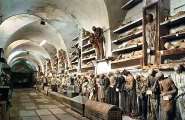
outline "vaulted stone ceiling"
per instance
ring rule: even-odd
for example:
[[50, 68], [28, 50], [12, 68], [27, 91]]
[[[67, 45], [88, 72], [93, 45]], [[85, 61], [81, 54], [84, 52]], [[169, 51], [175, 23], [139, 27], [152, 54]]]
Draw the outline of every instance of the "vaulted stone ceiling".
[[[99, 26], [103, 28], [108, 30], [105, 34], [109, 45], [111, 37], [111, 29], [115, 27], [122, 19], [121, 14], [122, 16], [121, 7], [122, 3], [127, 1], [121, 0], [59, 0], [0, 0], [0, 13], [3, 17], [3, 22], [0, 26], [0, 47], [3, 47], [5, 49], [6, 57], [8, 58], [8, 62], [12, 64], [17, 61], [21, 60], [23, 58], [30, 58], [30, 61], [40, 61], [36, 63], [42, 64], [40, 62], [41, 60], [43, 67], [43, 59], [49, 59], [53, 57], [56, 53], [56, 51], [62, 49], [69, 53], [73, 39], [80, 35], [80, 29], [83, 28], [90, 31], [92, 26]], [[46, 25], [41, 25], [40, 23], [42, 17], [46, 20]], [[38, 45], [45, 40], [47, 44], [40, 46]], [[30, 54], [23, 54], [29, 50]], [[38, 56], [34, 58], [35, 55], [39, 55]]]

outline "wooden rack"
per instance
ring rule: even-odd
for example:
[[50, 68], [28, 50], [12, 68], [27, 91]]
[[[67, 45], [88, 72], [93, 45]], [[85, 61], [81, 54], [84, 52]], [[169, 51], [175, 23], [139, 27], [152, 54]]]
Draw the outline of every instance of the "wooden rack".
[[116, 40], [112, 41], [112, 43], [116, 44], [120, 44], [124, 42], [126, 42], [130, 40], [136, 39], [137, 38], [142, 37], [142, 31], [138, 31], [140, 32], [137, 32], [133, 34], [125, 36], [122, 37]]
[[82, 52], [82, 55], [88, 55], [94, 53], [95, 53], [95, 48], [92, 48], [92, 49], [85, 51]]
[[125, 62], [134, 60], [139, 59], [143, 58], [141, 57], [143, 56], [136, 56], [138, 57], [134, 57], [126, 59], [117, 60], [110, 62], [113, 64], [125, 63]]
[[72, 73], [77, 72], [77, 69], [75, 68], [73, 68], [68, 70], [70, 71], [68, 72]]
[[79, 44], [77, 41], [72, 47], [73, 48], [77, 47]]
[[93, 48], [92, 44], [90, 44], [88, 40], [89, 40], [90, 37], [88, 36], [82, 39], [82, 61], [81, 59], [82, 63], [82, 72], [81, 70], [82, 73], [90, 71], [94, 71], [95, 69], [95, 67], [91, 65], [87, 65], [87, 63], [92, 62], [94, 60], [96, 60], [96, 55], [92, 55], [95, 54], [95, 48]]
[[71, 62], [72, 68], [71, 67], [68, 71], [71, 73], [73, 73], [77, 72], [78, 60], [78, 55], [76, 53], [76, 49], [80, 44], [80, 39], [78, 35], [77, 37], [72, 40], [74, 44], [71, 46], [72, 50], [71, 56], [71, 60], [70, 58]]
[[142, 18], [140, 18], [132, 22], [122, 26], [113, 31], [115, 33], [119, 34], [134, 28], [142, 25]]
[[[112, 41], [112, 45], [114, 44], [113, 51], [112, 49], [113, 58], [114, 60], [114, 56], [118, 58], [120, 56], [124, 56], [124, 57], [117, 60], [117, 59], [111, 62], [111, 68], [114, 69], [119, 69], [123, 67], [125, 68], [127, 67], [138, 66], [142, 66], [142, 55], [134, 56], [124, 59], [125, 56], [126, 58], [126, 55], [130, 54], [133, 52], [142, 50], [143, 43], [141, 43], [134, 40], [142, 39], [141, 38], [143, 35], [143, 29], [138, 28], [141, 27], [142, 27], [142, 23], [143, 19], [141, 15], [141, 17], [131, 22], [129, 22], [126, 24], [122, 25], [113, 31], [114, 34], [118, 36], [118, 38]], [[132, 9], [138, 4], [144, 0], [129, 0], [128, 2], [124, 4], [121, 8], [126, 12], [127, 12]], [[119, 46], [125, 42], [130, 42], [131, 41], [136, 42], [134, 45], [134, 43], [129, 45], [129, 43], [126, 47], [118, 48], [118, 46]], [[126, 44], [128, 43], [124, 43]]]
[[[173, 58], [177, 57], [181, 57], [178, 55], [183, 54], [185, 54], [185, 48], [178, 48], [174, 49], [164, 50], [164, 43], [165, 43], [168, 42], [176, 41], [185, 39], [185, 31], [180, 31], [176, 33], [171, 33], [170, 35], [170, 30], [174, 29], [174, 28], [176, 29], [181, 26], [183, 25], [184, 27], [185, 23], [185, 16], [183, 13], [183, 15], [176, 17], [172, 18], [169, 20], [165, 21], [160, 24], [160, 26], [165, 27], [168, 32], [169, 30], [168, 34], [164, 35], [160, 37], [161, 43], [163, 43], [161, 46], [162, 46], [161, 51], [160, 49], [161, 62], [160, 60], [161, 64], [160, 63], [159, 68], [167, 69], [168, 68], [172, 68], [170, 67], [178, 64], [184, 64], [184, 62], [179, 62], [180, 60], [179, 61], [171, 58], [175, 57]], [[164, 60], [170, 60], [174, 63], [163, 64]], [[184, 61], [183, 59], [182, 61]]]
[[144, 0], [129, 0], [128, 2], [124, 4], [121, 8], [127, 10], [132, 8], [138, 4], [139, 3], [143, 1]]
[[78, 41], [79, 37], [78, 35], [77, 37], [72, 40], [73, 41]]
[[166, 41], [173, 41], [183, 39], [185, 39], [185, 32], [181, 33], [179, 33], [166, 35], [161, 37], [160, 39]]
[[71, 63], [73, 64], [78, 64], [78, 61], [74, 61], [74, 62]]
[[160, 24], [162, 26], [170, 27], [174, 27], [180, 25], [185, 24], [185, 15], [181, 15], [183, 16], [180, 16], [176, 18], [174, 18], [170, 20], [165, 21]]
[[112, 65], [111, 64], [112, 68], [112, 69], [119, 68], [121, 67], [119, 66], [123, 67], [138, 66], [142, 66], [142, 56], [139, 56], [131, 58], [127, 59], [124, 59], [116, 61], [112, 61], [111, 63]]
[[141, 44], [133, 45], [128, 46], [128, 47], [117, 49], [112, 51], [112, 53], [118, 53], [119, 52], [126, 53], [134, 51], [137, 51], [142, 49], [142, 42]]
[[96, 56], [91, 56], [93, 57], [90, 57], [82, 59], [83, 62], [87, 62], [93, 60], [97, 59], [96, 58]]

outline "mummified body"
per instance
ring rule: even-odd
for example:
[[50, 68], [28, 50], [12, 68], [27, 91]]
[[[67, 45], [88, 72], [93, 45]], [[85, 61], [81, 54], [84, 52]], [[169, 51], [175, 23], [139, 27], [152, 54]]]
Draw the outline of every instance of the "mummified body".
[[145, 29], [146, 33], [146, 37], [147, 49], [147, 54], [148, 60], [147, 62], [150, 66], [150, 64], [154, 64], [155, 62], [155, 58], [154, 53], [155, 55], [155, 50], [156, 34], [156, 23], [154, 19], [152, 14], [147, 14], [146, 17], [146, 23], [147, 21], [146, 26], [146, 31]]
[[127, 113], [133, 115], [131, 114], [136, 113], [137, 109], [136, 100], [136, 82], [133, 76], [130, 72], [126, 71], [123, 71], [123, 73], [126, 77], [125, 90], [127, 91], [126, 100], [126, 111]]
[[147, 108], [148, 113], [147, 114], [147, 120], [157, 120], [159, 115], [159, 104], [160, 96], [159, 83], [155, 77], [155, 73], [156, 74], [154, 70], [151, 70], [151, 72], [147, 79], [148, 83], [147, 93], [146, 91], [146, 93], [148, 97]]
[[177, 88], [174, 83], [170, 78], [164, 78], [166, 79], [161, 79], [160, 83], [159, 81], [160, 86], [161, 98], [161, 118], [159, 119], [164, 120], [174, 120], [175, 118], [175, 96], [176, 96], [178, 91]]
[[91, 33], [90, 36], [90, 42], [96, 50], [97, 58], [98, 59], [103, 59], [105, 57], [104, 52], [104, 45], [105, 39], [103, 33], [103, 29], [99, 27], [94, 27], [93, 25], [92, 31], [93, 29], [94, 33]]
[[145, 76], [140, 75], [142, 76], [137, 76], [136, 79], [136, 87], [137, 99], [138, 103], [137, 101], [138, 108], [138, 112], [139, 114], [142, 118], [142, 120], [147, 120], [147, 98], [146, 94], [147, 86], [147, 80], [143, 77]]

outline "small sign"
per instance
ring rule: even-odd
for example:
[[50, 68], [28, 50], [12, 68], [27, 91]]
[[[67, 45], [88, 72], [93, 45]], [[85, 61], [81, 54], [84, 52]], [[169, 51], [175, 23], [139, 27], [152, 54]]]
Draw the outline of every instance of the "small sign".
[[148, 95], [152, 95], [152, 91], [151, 90], [147, 90], [146, 93]]
[[173, 97], [170, 95], [166, 95], [168, 96], [163, 96], [163, 100], [169, 100]]
[[100, 61], [102, 62], [98, 62], [96, 66], [96, 70], [97, 74], [105, 74], [110, 72], [111, 70], [111, 66], [106, 62], [108, 61]]

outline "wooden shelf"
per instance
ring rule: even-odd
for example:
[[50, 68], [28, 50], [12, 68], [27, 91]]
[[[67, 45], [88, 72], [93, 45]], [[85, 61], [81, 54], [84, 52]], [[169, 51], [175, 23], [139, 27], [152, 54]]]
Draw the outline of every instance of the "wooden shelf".
[[74, 62], [71, 63], [73, 64], [78, 64], [78, 61], [74, 61]]
[[86, 48], [87, 48], [93, 45], [89, 43], [87, 44], [86, 44], [81, 47]]
[[173, 69], [174, 71], [174, 67], [180, 64], [183, 65], [185, 65], [185, 62], [176, 62], [178, 63], [173, 63], [163, 64], [159, 65], [159, 67], [158, 68], [162, 70], [168, 69], [166, 70]]
[[181, 33], [179, 33], [167, 35], [161, 37], [160, 39], [162, 40], [169, 41], [173, 41], [183, 39], [185, 38], [185, 32]]
[[131, 58], [124, 59], [112, 61], [111, 64], [123, 63], [126, 62], [131, 61], [137, 59], [142, 59], [142, 55], [135, 57], [134, 56]]
[[95, 52], [95, 48], [93, 48], [87, 51], [82, 52], [82, 55], [90, 54]]
[[128, 67], [137, 66], [142, 67], [142, 57], [140, 56], [134, 58], [133, 56], [133, 58], [120, 60], [111, 62], [112, 66], [111, 64], [112, 68], [113, 69], [121, 68], [125, 67], [123, 68]]
[[93, 57], [90, 57], [82, 59], [83, 62], [92, 61], [90, 60], [95, 60], [96, 58], [96, 56], [91, 56]]
[[128, 70], [132, 70], [141, 69], [143, 67], [140, 65], [136, 65], [134, 66], [130, 66], [126, 67], [122, 68], [124, 67], [111, 69], [111, 72], [115, 72], [119, 70], [119, 71], [126, 70], [124, 69]]
[[157, 65], [147, 66], [143, 66], [143, 70], [153, 69], [162, 70], [174, 70], [174, 67], [180, 64], [183, 65], [185, 65], [185, 62], [177, 62], [173, 63], [170, 63]]
[[124, 48], [116, 49], [118, 50], [113, 50], [112, 53], [122, 52], [126, 51], [124, 52], [129, 51], [139, 50], [142, 49], [142, 45], [144, 45], [142, 43], [137, 45], [132, 45], [128, 47]]
[[79, 44], [79, 42], [76, 42], [73, 46], [72, 44], [72, 48], [74, 48], [78, 46]]
[[69, 69], [69, 71], [77, 71], [77, 68], [71, 68], [73, 69]]
[[93, 66], [89, 66], [91, 65], [87, 66], [82, 66], [82, 69], [93, 69], [95, 67]]
[[112, 43], [116, 44], [120, 44], [127, 41], [135, 39], [139, 37], [141, 37], [143, 32], [141, 31], [139, 32], [137, 32], [133, 34], [126, 36], [124, 36], [116, 40], [112, 41]]
[[73, 50], [73, 53], [72, 51], [71, 55], [75, 55], [76, 50]]
[[183, 54], [184, 53], [185, 55], [185, 48], [176, 48], [178, 49], [165, 50], [164, 50], [160, 52], [161, 54], [161, 56], [165, 56], [174, 55]]
[[91, 36], [86, 36], [88, 37], [82, 38], [82, 41], [85, 41], [89, 39], [90, 37]]
[[180, 16], [176, 18], [162, 22], [160, 25], [162, 26], [173, 27], [183, 24], [185, 24], [185, 15], [181, 15], [183, 16]]
[[144, 0], [130, 0], [120, 8], [125, 9], [127, 9], [125, 10], [133, 8], [135, 6], [139, 3], [143, 1]]
[[78, 36], [71, 41], [77, 41], [79, 38], [79, 36]]
[[78, 59], [78, 56], [74, 56], [76, 57], [72, 58], [72, 62], [73, 62]]
[[120, 27], [113, 31], [115, 33], [119, 34], [125, 32], [125, 31], [129, 31], [131, 29], [135, 27], [141, 26], [142, 24], [142, 18], [139, 18], [139, 19], [127, 24]]

